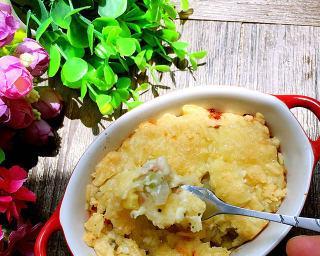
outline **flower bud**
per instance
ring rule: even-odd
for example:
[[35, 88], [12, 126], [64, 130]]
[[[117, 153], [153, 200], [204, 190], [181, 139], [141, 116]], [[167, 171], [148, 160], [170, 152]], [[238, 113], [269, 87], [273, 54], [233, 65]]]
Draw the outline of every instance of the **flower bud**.
[[32, 104], [33, 108], [37, 109], [41, 114], [41, 118], [45, 120], [51, 119], [54, 118], [60, 114], [63, 106], [62, 98], [61, 97], [56, 90], [53, 89], [49, 87], [41, 87], [38, 89], [40, 97], [38, 101]]
[[5, 102], [7, 105], [10, 113], [9, 115], [9, 119], [6, 123], [7, 126], [16, 129], [22, 129], [28, 127], [34, 120], [34, 116], [31, 105], [26, 101], [24, 99], [12, 100], [6, 99]]
[[19, 57], [21, 62], [30, 72], [33, 76], [40, 76], [47, 70], [49, 63], [49, 55], [46, 51], [39, 43], [34, 40], [29, 38], [25, 38], [23, 42], [16, 48], [15, 52], [15, 56]]
[[42, 120], [38, 120], [36, 121], [35, 121], [29, 126], [25, 129], [23, 134], [25, 142], [31, 145], [38, 146], [43, 146], [48, 144], [49, 140], [54, 138], [54, 136], [53, 131], [51, 127], [46, 121]]

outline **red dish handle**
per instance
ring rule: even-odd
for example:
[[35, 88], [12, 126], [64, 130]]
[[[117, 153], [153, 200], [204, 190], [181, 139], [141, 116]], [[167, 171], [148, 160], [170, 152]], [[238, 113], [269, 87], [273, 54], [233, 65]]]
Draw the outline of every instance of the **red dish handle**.
[[[320, 102], [317, 100], [306, 96], [298, 95], [275, 95], [275, 96], [287, 105], [289, 109], [296, 107], [303, 107], [308, 109], [314, 113], [319, 120], [320, 120]], [[319, 138], [314, 141], [314, 140], [309, 139], [313, 149], [315, 161], [315, 165], [320, 158], [320, 136]]]
[[60, 222], [59, 214], [60, 212], [60, 203], [57, 208], [54, 212], [53, 214], [46, 223], [41, 230], [36, 240], [36, 241], [34, 249], [35, 256], [46, 256], [47, 254], [47, 247], [48, 241], [51, 235], [55, 232], [62, 229]]

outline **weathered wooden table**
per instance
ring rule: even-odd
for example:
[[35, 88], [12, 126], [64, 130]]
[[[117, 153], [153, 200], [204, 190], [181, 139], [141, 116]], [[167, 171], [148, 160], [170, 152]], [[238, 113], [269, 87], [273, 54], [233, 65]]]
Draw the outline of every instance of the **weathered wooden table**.
[[[207, 49], [208, 53], [205, 66], [200, 67], [194, 75], [196, 80], [188, 72], [176, 72], [176, 85], [168, 78], [164, 78], [164, 84], [169, 85], [173, 89], [201, 85], [234, 85], [270, 93], [302, 94], [320, 99], [320, 1], [316, 0], [195, 0], [190, 3], [194, 9], [194, 13], [191, 18], [181, 29], [183, 39], [190, 42], [191, 50]], [[74, 167], [82, 154], [95, 137], [111, 121], [101, 120], [90, 112], [90, 105], [86, 104], [82, 106], [73, 100], [67, 107], [64, 125], [58, 132], [62, 138], [59, 154], [54, 157], [39, 158], [37, 166], [30, 171], [30, 186], [38, 194], [37, 209], [44, 220], [49, 217], [61, 199]], [[308, 199], [301, 215], [320, 218], [320, 176], [318, 163], [313, 179]], [[319, 123], [310, 112], [300, 109], [292, 110], [310, 137], [314, 138], [319, 135], [320, 127]], [[57, 234], [50, 240], [49, 255], [70, 255], [61, 234]], [[298, 234], [312, 234], [294, 227], [287, 237], [269, 255], [280, 256], [285, 254], [285, 243], [289, 238]], [[152, 99], [151, 95], [146, 95], [145, 100]], [[163, 89], [160, 94], [166, 93]]]

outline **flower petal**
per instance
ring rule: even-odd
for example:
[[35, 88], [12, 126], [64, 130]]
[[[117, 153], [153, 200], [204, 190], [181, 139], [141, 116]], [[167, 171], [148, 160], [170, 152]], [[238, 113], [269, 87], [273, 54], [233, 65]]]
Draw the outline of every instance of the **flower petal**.
[[21, 187], [17, 192], [13, 194], [14, 199], [20, 200], [22, 201], [35, 202], [36, 200], [36, 195], [31, 191], [24, 187]]

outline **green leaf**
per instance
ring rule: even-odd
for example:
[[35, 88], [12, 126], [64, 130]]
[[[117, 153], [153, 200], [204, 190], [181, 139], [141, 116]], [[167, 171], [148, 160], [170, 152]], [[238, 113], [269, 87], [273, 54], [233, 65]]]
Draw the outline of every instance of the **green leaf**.
[[125, 22], [121, 21], [119, 24], [121, 29], [122, 29], [121, 33], [120, 34], [121, 37], [131, 37], [131, 33], [129, 28]]
[[66, 14], [64, 18], [66, 19], [66, 18], [70, 17], [75, 14], [80, 12], [81, 11], [86, 9], [90, 9], [92, 7], [90, 6], [83, 6], [85, 7], [80, 7], [72, 10]]
[[47, 29], [51, 23], [52, 21], [52, 17], [50, 17], [46, 19], [38, 28], [36, 32], [36, 40], [39, 41], [39, 40], [43, 34]]
[[127, 70], [118, 62], [113, 62], [109, 61], [110, 68], [111, 67], [114, 71], [115, 73], [119, 74], [123, 74], [127, 72]]
[[126, 102], [126, 104], [128, 108], [128, 110], [130, 110], [137, 107], [138, 106], [144, 103], [140, 101], [133, 101], [131, 102]]
[[68, 59], [62, 68], [62, 73], [67, 82], [74, 82], [78, 81], [84, 77], [88, 70], [88, 65], [86, 61], [82, 59], [75, 57]]
[[145, 19], [145, 12], [144, 12], [139, 8], [137, 4], [133, 3], [134, 4], [129, 4], [129, 5], [131, 8], [132, 9], [128, 11], [123, 14], [121, 18], [126, 21], [136, 21], [140, 20]]
[[60, 53], [57, 45], [56, 44], [52, 44], [50, 48], [50, 60], [49, 64], [48, 73], [49, 77], [53, 77], [58, 72], [60, 65], [61, 58], [61, 54]]
[[67, 31], [67, 37], [71, 45], [77, 48], [85, 48], [89, 46], [89, 44], [87, 34], [87, 26], [85, 23], [75, 16], [73, 16], [69, 27]]
[[116, 18], [120, 16], [126, 11], [127, 7], [127, 0], [100, 0], [99, 3], [98, 12], [100, 16], [105, 17], [109, 17]]
[[171, 44], [173, 48], [178, 49], [183, 49], [183, 50], [187, 48], [189, 45], [187, 42], [183, 42], [179, 41], [178, 42], [174, 42]]
[[0, 148], [0, 165], [5, 159], [5, 155], [4, 151]]
[[116, 55], [117, 53], [117, 52], [114, 46], [103, 42], [101, 43], [100, 43], [96, 46], [95, 51], [96, 55], [100, 57], [100, 58], [107, 59], [112, 55]]
[[131, 79], [127, 77], [120, 77], [117, 82], [116, 85], [117, 88], [120, 89], [126, 89], [130, 87], [131, 85]]
[[103, 69], [105, 81], [107, 86], [106, 90], [111, 88], [117, 81], [118, 79], [117, 75], [113, 72], [112, 68], [107, 64], [105, 64], [104, 69]]
[[73, 46], [69, 43], [65, 37], [60, 37], [56, 42], [60, 49], [66, 57], [67, 59], [71, 58], [76, 57], [82, 58], [84, 55], [84, 49], [82, 48], [77, 48]]
[[101, 17], [94, 19], [92, 23], [94, 25], [95, 29], [101, 32], [102, 32], [103, 28], [111, 26], [119, 26], [119, 25], [118, 21], [113, 18], [104, 17]]
[[92, 24], [90, 24], [87, 29], [88, 42], [90, 51], [92, 56], [93, 53], [93, 49], [94, 35], [94, 25]]
[[151, 60], [151, 59], [153, 55], [153, 50], [151, 49], [147, 49], [146, 52], [145, 57], [147, 61]]
[[126, 89], [117, 89], [116, 92], [120, 95], [122, 102], [126, 101], [130, 96], [130, 94], [128, 90]]
[[40, 21], [44, 22], [47, 18], [48, 20], [49, 15], [47, 10], [42, 0], [37, 0], [35, 1], [38, 5], [38, 6], [40, 13]]
[[163, 5], [163, 9], [164, 9], [171, 19], [176, 19], [176, 18], [178, 14], [176, 10], [175, 10], [173, 6], [169, 5]]
[[121, 105], [122, 101], [121, 95], [117, 92], [119, 91], [112, 91], [111, 94], [112, 98], [111, 103], [113, 107], [113, 108], [117, 108]]
[[184, 11], [187, 11], [189, 8], [189, 1], [187, 0], [180, 0], [181, 5], [181, 9]]
[[121, 57], [118, 58], [118, 59], [123, 67], [127, 72], [129, 72], [129, 68], [127, 62]]
[[170, 66], [166, 65], [157, 65], [153, 67], [158, 71], [163, 72], [169, 72], [170, 70]]
[[166, 27], [167, 28], [172, 30], [176, 30], [176, 26], [174, 22], [170, 19], [166, 17], [164, 17], [163, 20]]
[[146, 60], [145, 60], [144, 56], [146, 52], [146, 50], [144, 50], [142, 51], [134, 57], [134, 61], [136, 65], [137, 65], [139, 69], [143, 71], [145, 68], [147, 64]]
[[114, 43], [119, 36], [122, 32], [122, 30], [120, 26], [107, 26], [102, 29], [102, 33], [103, 37], [107, 44], [108, 43]]
[[71, 11], [71, 7], [67, 4], [66, 0], [55, 0], [52, 5], [50, 13], [54, 23], [61, 27], [61, 28], [66, 29], [68, 28], [71, 22], [71, 17], [66, 17], [67, 14]]
[[204, 58], [207, 54], [207, 51], [196, 51], [198, 52], [194, 52], [190, 54], [190, 57], [192, 57], [196, 59], [200, 59]]
[[130, 90], [130, 92], [132, 96], [132, 99], [133, 97], [134, 101], [138, 101], [139, 100], [139, 96], [140, 96], [138, 92], [134, 90]]
[[101, 94], [96, 97], [96, 102], [100, 111], [103, 115], [108, 115], [113, 113], [113, 108], [111, 104], [112, 97], [108, 95]]
[[100, 42], [96, 47], [94, 51], [94, 52], [99, 58], [104, 59], [109, 58], [110, 54], [111, 55], [109, 51], [108, 53], [108, 51]]
[[142, 33], [142, 31], [139, 25], [138, 25], [134, 23], [127, 23], [127, 26], [131, 29], [138, 33]]
[[26, 16], [26, 29], [27, 37], [31, 37], [30, 21], [31, 13], [32, 13], [30, 9], [29, 9]]
[[189, 56], [191, 57], [189, 59], [192, 66], [193, 70], [196, 70], [198, 65], [197, 64], [197, 60], [193, 57]]
[[95, 70], [90, 64], [89, 66], [88, 71], [85, 78], [91, 83], [93, 83], [99, 90], [103, 90], [105, 91], [108, 87], [105, 82], [104, 79], [103, 66], [104, 68], [103, 63]]
[[148, 90], [150, 86], [150, 84], [148, 83], [142, 83], [140, 86], [135, 89], [135, 92], [139, 92]]
[[131, 56], [136, 50], [136, 40], [132, 38], [120, 38], [116, 40], [116, 46], [119, 52], [122, 56]]
[[177, 41], [180, 37], [180, 34], [176, 31], [175, 31], [168, 29], [164, 29], [160, 31], [160, 37], [169, 42], [173, 42]]
[[80, 92], [80, 98], [83, 100], [87, 93], [88, 88], [86, 82], [82, 81]]
[[82, 80], [79, 80], [75, 82], [71, 82], [67, 81], [65, 77], [63, 72], [61, 72], [61, 80], [64, 86], [65, 84], [65, 86], [73, 89], [77, 89], [81, 88], [82, 84]]

